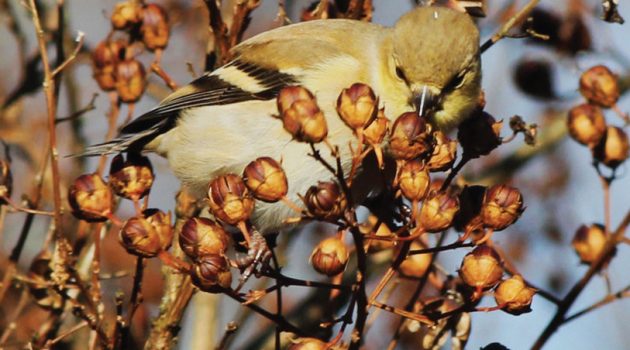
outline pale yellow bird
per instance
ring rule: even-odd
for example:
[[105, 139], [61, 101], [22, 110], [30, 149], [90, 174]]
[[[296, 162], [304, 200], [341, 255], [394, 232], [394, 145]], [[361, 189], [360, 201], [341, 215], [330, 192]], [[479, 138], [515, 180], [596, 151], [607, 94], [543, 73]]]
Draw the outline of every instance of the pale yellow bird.
[[[436, 128], [449, 129], [457, 125], [471, 113], [478, 100], [481, 79], [478, 29], [468, 15], [440, 7], [418, 7], [401, 17], [393, 27], [345, 19], [318, 20], [285, 26], [257, 35], [233, 48], [233, 60], [172, 93], [156, 107], [124, 126], [115, 140], [87, 148], [85, 156], [131, 151], [146, 151], [155, 152], [167, 158], [176, 176], [194, 191], [205, 195], [210, 180], [215, 176], [231, 172], [240, 174], [249, 162], [261, 156], [268, 156], [280, 161], [288, 177], [290, 198], [297, 201], [297, 193], [305, 193], [309, 186], [331, 179], [331, 174], [319, 163], [308, 157], [310, 146], [293, 140], [283, 128], [281, 120], [271, 117], [278, 113], [275, 98], [281, 88], [290, 85], [301, 85], [312, 91], [327, 119], [330, 143], [340, 146], [344, 170], [349, 171], [351, 160], [348, 144], [355, 141], [352, 130], [341, 121], [335, 110], [336, 99], [342, 90], [357, 82], [364, 83], [372, 87], [388, 117], [393, 119], [404, 112], [419, 110]], [[253, 217], [253, 224], [263, 232], [282, 228], [284, 219], [296, 215], [283, 203], [270, 204], [259, 202]]]

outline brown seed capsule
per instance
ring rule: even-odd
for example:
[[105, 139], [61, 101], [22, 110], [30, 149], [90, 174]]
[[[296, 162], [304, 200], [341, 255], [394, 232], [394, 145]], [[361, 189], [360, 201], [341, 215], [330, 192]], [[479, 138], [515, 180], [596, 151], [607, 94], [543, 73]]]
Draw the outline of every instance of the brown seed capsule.
[[629, 155], [629, 148], [630, 150], [628, 135], [621, 128], [614, 126], [609, 126], [606, 130], [606, 132], [604, 136], [593, 150], [593, 155], [596, 160], [611, 168], [615, 169], [627, 159]]
[[483, 201], [487, 188], [484, 186], [466, 186], [458, 196], [460, 205], [460, 209], [455, 218], [454, 225], [455, 229], [461, 232], [464, 232], [468, 234], [473, 233], [479, 233], [483, 228], [483, 222], [481, 212]]
[[523, 211], [523, 199], [519, 190], [515, 188], [504, 185], [496, 185], [489, 188], [485, 193], [481, 211], [481, 215], [484, 225], [497, 231], [502, 230], [511, 225], [519, 218]]
[[165, 213], [157, 209], [148, 209], [143, 212], [143, 217], [134, 217], [127, 220], [121, 229], [119, 235], [119, 240], [125, 249], [131, 254], [146, 257], [154, 257], [160, 252], [169, 248], [172, 243], [174, 232], [171, 223], [170, 213]]
[[309, 213], [314, 217], [325, 220], [335, 220], [342, 216], [346, 206], [346, 199], [340, 189], [338, 184], [334, 182], [319, 182], [317, 186], [311, 186], [307, 191], [304, 197], [304, 202]]
[[489, 153], [501, 144], [502, 140], [500, 136], [500, 131], [502, 127], [502, 121], [496, 122], [495, 118], [486, 112], [482, 112], [473, 115], [460, 124], [457, 135], [459, 142], [463, 149], [463, 157], [473, 159]]
[[245, 184], [252, 193], [255, 198], [268, 202], [276, 202], [283, 198], [288, 193], [288, 184], [286, 176], [280, 164], [270, 157], [261, 157], [248, 164], [243, 173], [243, 177]]
[[163, 49], [167, 46], [169, 38], [169, 28], [167, 15], [165, 10], [160, 6], [156, 4], [146, 4], [142, 10], [142, 23], [140, 28], [140, 32], [142, 36], [142, 41], [149, 50]]
[[[3, 159], [0, 159], [0, 197], [10, 197], [12, 193], [13, 184], [13, 180], [9, 162]], [[0, 198], [0, 206], [6, 203], [4, 200]]]
[[[431, 252], [426, 254], [415, 254], [407, 256], [405, 260], [401, 264], [399, 267], [399, 270], [402, 275], [413, 278], [422, 278], [425, 274], [431, 264], [432, 256]], [[418, 242], [419, 241], [414, 241], [411, 245], [410, 250], [417, 250], [424, 249], [427, 247], [425, 245]]]
[[365, 128], [364, 133], [364, 140], [366, 144], [376, 145], [380, 145], [384, 139], [387, 133], [389, 125], [389, 119], [385, 116], [383, 108], [377, 111], [377, 117]]
[[521, 91], [531, 97], [543, 100], [549, 100], [557, 97], [554, 88], [552, 65], [547, 60], [533, 59], [523, 59], [516, 64], [513, 76], [514, 83]]
[[416, 158], [425, 153], [430, 151], [431, 143], [431, 126], [426, 122], [424, 118], [419, 117], [416, 112], [407, 112], [397, 118], [393, 125], [389, 141], [390, 150], [394, 158], [408, 160]]
[[85, 174], [78, 177], [69, 188], [68, 195], [68, 201], [73, 211], [73, 215], [78, 218], [86, 221], [93, 222], [106, 221], [111, 215], [113, 211], [114, 197], [111, 189], [97, 173]]
[[43, 251], [34, 258], [29, 268], [28, 277], [33, 283], [27, 283], [30, 293], [37, 305], [47, 310], [60, 311], [64, 304], [64, 298], [50, 287], [51, 275], [53, 272], [51, 265], [52, 255], [47, 251]]
[[589, 226], [583, 225], [578, 228], [572, 241], [572, 244], [582, 263], [586, 264], [590, 264], [597, 260], [604, 248], [607, 238], [608, 238], [603, 225], [597, 224], [593, 224]]
[[224, 256], [215, 254], [210, 254], [208, 255], [200, 256], [198, 260], [195, 263], [192, 272], [192, 280], [193, 284], [203, 291], [211, 293], [219, 293], [226, 289], [230, 288], [232, 280], [232, 276], [228, 261]]
[[434, 233], [444, 231], [452, 225], [455, 216], [459, 209], [459, 202], [457, 197], [446, 193], [435, 193], [424, 200], [418, 219], [418, 225], [422, 227], [425, 231]]
[[580, 79], [580, 92], [589, 102], [599, 106], [608, 108], [614, 106], [619, 98], [620, 93], [617, 76], [610, 71], [606, 66], [599, 65], [591, 68], [583, 73]]
[[217, 219], [231, 225], [235, 225], [240, 222], [248, 219], [253, 211], [254, 207], [254, 201], [243, 181], [238, 175], [232, 174], [228, 174], [218, 177], [211, 181], [208, 192], [209, 206], [212, 213]]
[[297, 140], [301, 142], [318, 143], [326, 138], [328, 131], [325, 117], [316, 102], [315, 98], [311, 92], [304, 88], [299, 86], [289, 86], [280, 90], [277, 100], [278, 111], [283, 122], [284, 128]]
[[404, 197], [411, 201], [421, 201], [426, 197], [430, 183], [430, 178], [428, 170], [424, 165], [422, 161], [417, 159], [405, 162], [398, 175], [398, 181], [399, 187]]
[[[370, 214], [367, 219], [367, 221], [359, 226], [360, 232], [365, 235], [374, 235], [384, 237], [392, 237], [393, 233], [385, 223], [381, 221], [380, 224], [378, 217], [372, 214]], [[374, 252], [379, 251], [390, 248], [394, 246], [394, 242], [385, 240], [373, 239], [366, 238], [365, 240], [369, 245], [369, 252]], [[378, 224], [378, 227], [375, 226]]]
[[433, 151], [428, 160], [427, 165], [429, 171], [434, 172], [444, 171], [451, 168], [456, 158], [457, 148], [457, 141], [452, 140], [441, 131], [435, 131], [434, 136], [435, 144], [433, 148]]
[[146, 88], [147, 83], [145, 70], [143, 65], [135, 59], [127, 59], [120, 62], [116, 65], [116, 89], [121, 101], [125, 103], [133, 103], [140, 99]]
[[122, 41], [112, 41], [106, 40], [99, 43], [94, 50], [92, 54], [94, 77], [102, 90], [109, 91], [116, 89], [116, 66], [119, 61], [124, 55], [126, 43]]
[[229, 237], [226, 231], [220, 225], [209, 219], [193, 217], [187, 220], [183, 226], [179, 238], [179, 243], [181, 248], [187, 256], [194, 260], [201, 256], [212, 254], [220, 255], [224, 254], [228, 247], [229, 241]]
[[339, 115], [344, 123], [354, 130], [361, 128], [365, 128], [372, 123], [377, 114], [378, 104], [378, 100], [373, 91], [368, 85], [360, 83], [355, 83], [348, 88], [343, 89], [337, 100], [336, 108]]
[[134, 1], [123, 1], [125, 2], [120, 2], [115, 5], [113, 12], [111, 16], [111, 22], [114, 29], [123, 30], [128, 29], [134, 25], [140, 23], [141, 19], [141, 15], [142, 10], [140, 6]]
[[606, 132], [606, 121], [602, 110], [597, 106], [589, 104], [581, 104], [571, 109], [568, 114], [568, 130], [573, 139], [582, 144], [591, 147], [595, 146], [602, 138]]
[[110, 185], [116, 194], [124, 198], [135, 200], [140, 199], [149, 193], [154, 180], [154, 175], [153, 170], [148, 158], [135, 153], [128, 153], [126, 161], [121, 153], [113, 158], [110, 168], [109, 179]]
[[490, 288], [499, 282], [503, 274], [503, 270], [501, 264], [501, 259], [494, 249], [486, 245], [481, 245], [476, 248], [465, 256], [460, 267], [459, 274], [465, 283], [473, 288], [484, 289]]
[[200, 210], [200, 206], [197, 198], [193, 195], [186, 189], [182, 189], [176, 196], [176, 200], [175, 213], [177, 218], [189, 218], [197, 215]]
[[520, 275], [515, 275], [500, 282], [494, 292], [494, 297], [497, 304], [503, 310], [508, 313], [515, 315], [526, 313], [531, 311], [531, 307], [532, 300], [536, 292], [536, 290], [527, 286]]
[[315, 338], [299, 338], [291, 340], [292, 343], [287, 350], [325, 350], [329, 348], [328, 343]]
[[337, 275], [345, 270], [349, 257], [349, 253], [343, 242], [338, 237], [332, 237], [322, 240], [315, 248], [310, 257], [310, 262], [314, 269], [318, 272], [331, 277]]

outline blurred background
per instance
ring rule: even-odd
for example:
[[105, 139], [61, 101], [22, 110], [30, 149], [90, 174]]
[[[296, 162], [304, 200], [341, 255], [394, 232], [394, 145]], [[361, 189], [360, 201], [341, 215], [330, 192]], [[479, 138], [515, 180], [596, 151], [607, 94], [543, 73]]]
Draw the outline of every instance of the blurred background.
[[[520, 160], [506, 168], [490, 169], [507, 157], [528, 149], [521, 137], [488, 156], [468, 165], [463, 172], [468, 180], [485, 184], [509, 181], [524, 194], [527, 209], [519, 221], [507, 230], [494, 235], [494, 241], [513, 257], [517, 268], [529, 281], [561, 297], [586, 270], [570, 246], [573, 235], [580, 225], [603, 221], [603, 192], [588, 149], [565, 136], [564, 127], [567, 109], [583, 100], [577, 90], [580, 73], [596, 64], [605, 64], [626, 82], [630, 80], [630, 25], [611, 24], [599, 20], [601, 1], [543, 1], [539, 7], [557, 17], [562, 25], [570, 21], [575, 28], [564, 46], [537, 43], [530, 39], [508, 39], [500, 41], [483, 55], [483, 85], [487, 102], [486, 111], [507, 122], [512, 115], [520, 115], [527, 123], [537, 123], [545, 147], [531, 159]], [[28, 14], [17, 1], [5, 0], [0, 19], [0, 138], [11, 145], [15, 180], [14, 194], [30, 193], [34, 174], [41, 165], [47, 140], [44, 96], [30, 71], [40, 69], [27, 64], [38, 49]], [[93, 81], [90, 57], [83, 52], [67, 71], [61, 88], [59, 117], [67, 116], [88, 105], [95, 94], [94, 107], [75, 122], [60, 125], [60, 151], [62, 155], [73, 154], [84, 146], [102, 141], [107, 125], [108, 98]], [[171, 1], [156, 1], [168, 10], [172, 38], [162, 57], [162, 66], [179, 86], [184, 84], [203, 71], [207, 38], [207, 11], [202, 1]], [[547, 349], [624, 349], [630, 344], [626, 323], [630, 321], [630, 301], [623, 299], [564, 325], [547, 344]], [[555, 313], [555, 306], [539, 296], [534, 299], [531, 312], [517, 317], [502, 312], [473, 313], [473, 328], [468, 348], [477, 349], [492, 342], [499, 342], [512, 349], [528, 349]], [[181, 334], [179, 349], [195, 349], [195, 334], [212, 333], [219, 339], [227, 323], [239, 317], [240, 306], [231, 300], [198, 293], [187, 311]], [[110, 30], [109, 16], [116, 0], [67, 0], [66, 22], [72, 37], [79, 31], [85, 32], [85, 47], [92, 50]], [[307, 256], [327, 229], [316, 227], [291, 240], [284, 256], [285, 274], [306, 279], [323, 279], [309, 267]], [[157, 176], [149, 206], [172, 211], [179, 184], [163, 159], [151, 156]], [[612, 183], [612, 227], [616, 227], [630, 207], [630, 180], [626, 163], [618, 169], [618, 179]], [[162, 286], [160, 263], [149, 262], [144, 288], [143, 323], [156, 315]], [[491, 0], [487, 2], [487, 18], [479, 20], [483, 40], [490, 37], [510, 12], [527, 2]], [[118, 244], [115, 233], [105, 239], [103, 272], [133, 271], [134, 261]], [[630, 249], [622, 244], [608, 269], [612, 290], [616, 291], [630, 284]], [[388, 26], [415, 4], [410, 0], [375, 0], [373, 22]], [[246, 37], [277, 26], [277, 1], [264, 0], [261, 7], [255, 10]], [[382, 312], [366, 342], [366, 349], [384, 349], [398, 318]], [[41, 247], [48, 225], [47, 219], [37, 219], [18, 269], [27, 270], [28, 263]], [[135, 107], [136, 115], [153, 107], [169, 91], [157, 76], [151, 74], [149, 90]], [[1, 239], [4, 260], [15, 244], [23, 218], [21, 213], [6, 217]], [[98, 159], [61, 158], [63, 178], [70, 179], [97, 168]], [[580, 310], [606, 295], [606, 283], [603, 277], [595, 277], [574, 305], [573, 310]], [[253, 315], [241, 328], [230, 348], [239, 349], [252, 344], [253, 335], [268, 325]], [[466, 250], [457, 250], [441, 254], [439, 260], [446, 270], [455, 273]], [[105, 294], [112, 300], [116, 290], [128, 291], [130, 280], [130, 276], [104, 281]], [[309, 1], [287, 1], [288, 17], [296, 22]], [[298, 304], [311, 291], [294, 287], [287, 294], [286, 308]], [[33, 309], [22, 321], [35, 329], [43, 316]], [[133, 207], [124, 202], [119, 211], [121, 217], [133, 216]], [[630, 21], [630, 5], [620, 1], [620, 14]], [[407, 336], [398, 348], [415, 348], [414, 336]], [[619, 109], [630, 112], [630, 97], [621, 96]], [[621, 120], [610, 110], [605, 116], [609, 122], [621, 126]], [[483, 300], [482, 305], [493, 305], [493, 300]], [[507, 136], [510, 132], [506, 125], [502, 132]], [[16, 37], [15, 27], [24, 35]], [[271, 306], [272, 298], [263, 302]], [[56, 20], [51, 14], [45, 20]], [[3, 316], [11, 311], [3, 309]]]

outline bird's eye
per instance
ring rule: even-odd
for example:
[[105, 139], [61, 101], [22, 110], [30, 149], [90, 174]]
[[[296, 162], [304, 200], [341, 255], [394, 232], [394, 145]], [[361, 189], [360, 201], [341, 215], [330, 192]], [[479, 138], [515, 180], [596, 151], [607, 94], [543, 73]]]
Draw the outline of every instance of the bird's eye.
[[398, 77], [400, 79], [406, 82], [407, 80], [407, 79], [403, 71], [400, 67], [396, 67], [396, 74]]

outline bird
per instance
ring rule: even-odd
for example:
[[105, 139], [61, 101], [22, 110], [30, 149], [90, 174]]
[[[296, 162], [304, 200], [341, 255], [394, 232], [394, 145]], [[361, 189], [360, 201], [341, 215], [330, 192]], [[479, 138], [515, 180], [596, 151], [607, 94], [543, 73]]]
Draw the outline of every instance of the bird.
[[[122, 127], [118, 136], [110, 141], [88, 147], [82, 155], [95, 156], [124, 152], [154, 152], [166, 158], [175, 174], [192, 193], [206, 194], [209, 183], [214, 177], [228, 173], [240, 174], [249, 162], [261, 156], [268, 156], [280, 161], [288, 179], [289, 199], [299, 202], [299, 195], [318, 182], [330, 180], [333, 176], [323, 165], [309, 157], [310, 145], [296, 141], [283, 128], [282, 122], [274, 117], [278, 112], [275, 98], [283, 87], [299, 85], [311, 91], [324, 114], [328, 125], [328, 142], [339, 146], [342, 167], [347, 174], [351, 166], [351, 152], [348, 145], [357, 141], [353, 131], [340, 120], [335, 111], [336, 100], [341, 91], [355, 83], [368, 84], [378, 97], [380, 106], [390, 119], [409, 111], [420, 113], [436, 129], [450, 130], [469, 116], [476, 107], [481, 88], [481, 68], [478, 29], [469, 15], [444, 7], [417, 7], [401, 16], [392, 27], [355, 20], [341, 19], [316, 20], [288, 25], [264, 32], [242, 42], [231, 50], [232, 59], [224, 65], [199, 77], [170, 94], [158, 105]], [[286, 227], [286, 219], [296, 215], [286, 204], [257, 202], [251, 221], [260, 232], [276, 231]], [[324, 154], [325, 159], [332, 160], [332, 155]]]

